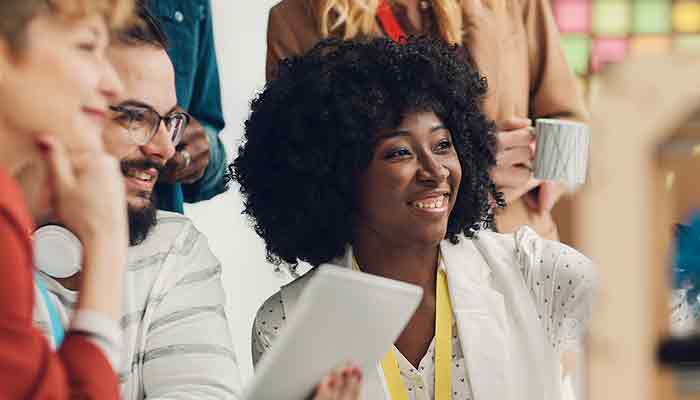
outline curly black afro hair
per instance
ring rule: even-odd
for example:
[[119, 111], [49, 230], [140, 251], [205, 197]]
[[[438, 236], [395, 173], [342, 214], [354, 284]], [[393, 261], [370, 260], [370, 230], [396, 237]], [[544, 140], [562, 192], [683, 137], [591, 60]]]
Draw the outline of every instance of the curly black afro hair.
[[255, 230], [265, 241], [268, 260], [277, 265], [283, 262], [295, 265], [301, 260], [316, 266], [343, 254], [346, 246], [353, 240], [358, 213], [359, 180], [373, 157], [377, 132], [398, 126], [408, 112], [433, 111], [450, 131], [462, 169], [462, 178], [456, 204], [449, 218], [446, 237], [456, 244], [460, 233], [469, 237], [490, 221], [491, 201], [503, 206], [502, 194], [497, 192], [488, 172], [495, 163], [494, 150], [495, 146], [494, 125], [482, 112], [482, 103], [487, 90], [487, 82], [468, 61], [470, 57], [465, 48], [450, 47], [434, 38], [409, 38], [399, 45], [387, 39], [356, 41], [324, 40], [304, 55], [281, 62], [278, 74], [252, 102], [250, 116], [245, 125], [244, 141], [233, 164], [232, 178], [238, 182], [245, 200], [243, 213], [252, 218]]

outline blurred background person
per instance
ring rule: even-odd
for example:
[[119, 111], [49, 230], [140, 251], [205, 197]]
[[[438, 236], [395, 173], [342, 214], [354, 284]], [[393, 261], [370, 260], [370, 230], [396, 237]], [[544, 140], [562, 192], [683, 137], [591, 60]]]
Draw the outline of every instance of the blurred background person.
[[438, 38], [447, 43], [461, 45], [468, 49], [481, 73], [488, 79], [489, 87], [484, 109], [487, 115], [496, 122], [498, 128], [497, 163], [491, 174], [508, 207], [496, 210], [495, 228], [500, 232], [512, 232], [524, 224], [531, 226], [542, 236], [551, 239], [559, 239], [557, 227], [550, 212], [563, 191], [552, 182], [540, 182], [532, 179], [532, 160], [534, 156], [534, 139], [529, 129], [535, 118], [560, 118], [586, 121], [587, 114], [574, 77], [567, 65], [560, 44], [559, 34], [547, 0], [282, 0], [270, 10], [268, 23], [267, 78], [274, 76], [279, 61], [290, 56], [302, 54], [324, 37], [337, 37], [347, 39], [387, 36], [397, 41], [401, 36], [425, 34]]
[[156, 187], [156, 200], [160, 209], [183, 213], [183, 202], [192, 203], [210, 199], [225, 190], [224, 176], [226, 171], [227, 158], [225, 148], [219, 136], [225, 126], [222, 109], [219, 76], [213, 31], [213, 16], [209, 0], [139, 0], [147, 5], [162, 27], [168, 39], [168, 52], [175, 68], [175, 76], [178, 104], [192, 116], [191, 120], [174, 156], [169, 162]]
[[[121, 331], [117, 320], [121, 316], [122, 282], [128, 239], [124, 205], [124, 190], [116, 160], [103, 151], [102, 134], [109, 103], [119, 97], [122, 88], [115, 72], [105, 56], [111, 29], [123, 23], [130, 15], [132, 3], [124, 0], [84, 1], [57, 0], [51, 1], [6, 0], [0, 3], [0, 193], [0, 251], [3, 255], [0, 309], [0, 397], [6, 399], [61, 398], [118, 399], [118, 382], [114, 370], [121, 347]], [[49, 342], [32, 325], [32, 305], [41, 299], [41, 288], [35, 287], [30, 234], [34, 224], [16, 179], [32, 168], [49, 172], [24, 176], [43, 177], [41, 182], [26, 182], [27, 186], [40, 187], [52, 210], [84, 243], [85, 268], [75, 318], [65, 337], [58, 335], [51, 339], [58, 351], [54, 353]]]

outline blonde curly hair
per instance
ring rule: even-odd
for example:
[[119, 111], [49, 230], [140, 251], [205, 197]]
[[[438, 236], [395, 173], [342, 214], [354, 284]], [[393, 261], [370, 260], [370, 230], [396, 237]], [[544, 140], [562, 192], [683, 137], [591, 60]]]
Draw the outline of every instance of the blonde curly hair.
[[14, 50], [22, 47], [25, 29], [27, 25], [34, 17], [44, 14], [54, 14], [59, 17], [70, 18], [79, 18], [98, 13], [104, 16], [110, 28], [114, 30], [121, 28], [131, 20], [134, 6], [134, 0], [0, 0], [0, 39], [5, 39]]
[[[382, 0], [314, 0], [314, 8], [319, 24], [319, 31], [322, 37], [337, 36], [347, 40], [358, 36], [370, 36], [377, 33], [377, 26], [375, 21], [377, 8]], [[462, 44], [463, 36], [463, 19], [461, 7], [461, 0], [431, 0], [432, 6], [437, 19], [438, 29], [441, 39], [450, 44]]]

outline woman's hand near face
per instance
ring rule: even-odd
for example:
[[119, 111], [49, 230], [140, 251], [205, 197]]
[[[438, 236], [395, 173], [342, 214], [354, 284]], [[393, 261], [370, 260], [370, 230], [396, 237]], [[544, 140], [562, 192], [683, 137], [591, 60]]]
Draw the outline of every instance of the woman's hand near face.
[[362, 374], [360, 369], [352, 365], [335, 370], [325, 377], [317, 387], [315, 392], [310, 398], [314, 400], [354, 400], [359, 399], [360, 389], [362, 381]]
[[125, 192], [123, 178], [116, 159], [101, 150], [78, 156], [70, 156], [60, 141], [50, 137], [43, 137], [36, 141], [46, 160], [49, 172], [48, 180], [51, 193], [51, 205], [58, 219], [79, 237], [82, 241], [89, 240], [89, 236], [107, 234], [114, 235], [125, 232], [127, 221]]
[[50, 203], [55, 217], [80, 238], [84, 249], [84, 263], [82, 271], [78, 309], [87, 309], [101, 313], [117, 321], [121, 314], [123, 272], [126, 264], [126, 254], [128, 246], [128, 224], [124, 183], [117, 160], [100, 149], [84, 155], [73, 157], [69, 156], [61, 142], [52, 137], [37, 138], [37, 145], [47, 164], [49, 189], [51, 193]]

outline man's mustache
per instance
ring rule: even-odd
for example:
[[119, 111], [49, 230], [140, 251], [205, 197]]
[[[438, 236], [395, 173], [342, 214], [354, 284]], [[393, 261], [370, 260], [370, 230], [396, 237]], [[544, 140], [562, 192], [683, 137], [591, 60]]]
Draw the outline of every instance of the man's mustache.
[[165, 165], [148, 159], [141, 159], [137, 160], [122, 160], [120, 164], [123, 175], [127, 175], [130, 171], [137, 170], [147, 170], [152, 168], [158, 171], [160, 175], [165, 169]]

